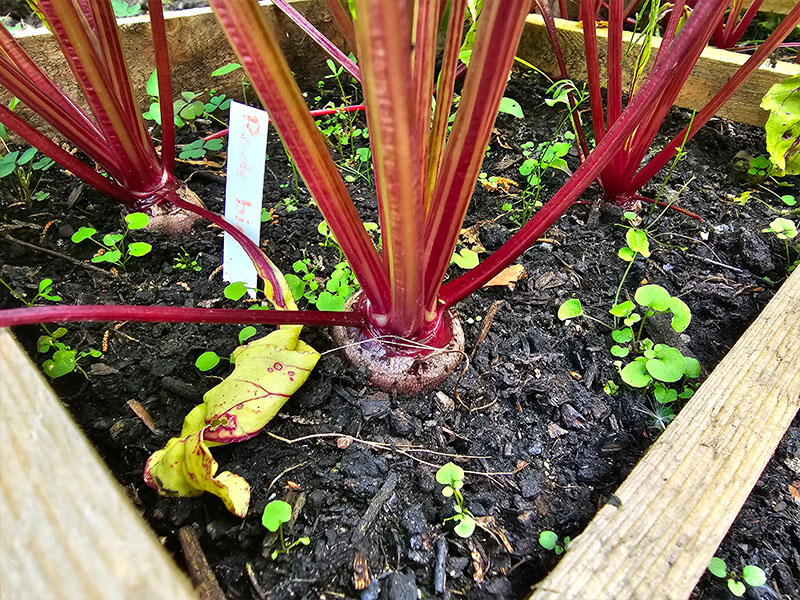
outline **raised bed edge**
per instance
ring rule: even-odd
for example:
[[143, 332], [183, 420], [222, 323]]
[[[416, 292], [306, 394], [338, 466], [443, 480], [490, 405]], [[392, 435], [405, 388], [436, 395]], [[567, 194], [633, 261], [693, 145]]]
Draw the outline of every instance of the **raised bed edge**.
[[787, 14], [796, 4], [798, 0], [765, 0], [758, 11], [763, 12], [770, 12], [782, 14]]
[[530, 600], [603, 600], [648, 599], [683, 600], [688, 598], [800, 407], [800, 269], [787, 280], [773, 298], [614, 494], [621, 502], [619, 508], [607, 503], [574, 541], [556, 568], [538, 585]]
[[[771, 86], [789, 77], [800, 74], [800, 65], [779, 60], [773, 67], [767, 62], [754, 72], [716, 114], [721, 117], [752, 125], [763, 126], [769, 113], [760, 108], [761, 100]], [[700, 110], [748, 58], [744, 55], [707, 46], [677, 98], [675, 104], [680, 107]], [[555, 78], [560, 77], [551, 44], [541, 16], [533, 14], [528, 17], [517, 55]], [[574, 79], [585, 81], [587, 76], [582, 27], [578, 22], [556, 19], [556, 24], [569, 74]], [[607, 29], [598, 29], [598, 51], [600, 63], [606, 64], [606, 51]], [[632, 32], [624, 32], [625, 44], [631, 44]], [[653, 38], [651, 44], [655, 50], [659, 47], [661, 38]], [[632, 64], [637, 53], [629, 52], [627, 61]], [[601, 68], [600, 79], [606, 79], [605, 68]], [[651, 54], [651, 62], [657, 54], [654, 50]], [[626, 69], [626, 77], [631, 73], [633, 69]], [[630, 81], [626, 79], [625, 86], [629, 87]]]
[[3, 561], [0, 594], [2, 598], [105, 598], [192, 600], [197, 598], [186, 578], [176, 566], [67, 412], [39, 371], [6, 329], [0, 329], [0, 453], [3, 463], [0, 481], [0, 552]]

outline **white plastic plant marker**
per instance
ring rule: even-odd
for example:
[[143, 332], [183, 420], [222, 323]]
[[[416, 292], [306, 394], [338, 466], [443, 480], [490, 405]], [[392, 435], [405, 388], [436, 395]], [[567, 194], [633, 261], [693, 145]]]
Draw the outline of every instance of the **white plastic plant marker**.
[[[224, 219], [234, 225], [255, 243], [259, 245], [267, 136], [269, 117], [267, 112], [236, 102], [230, 102], [227, 176]], [[257, 272], [250, 259], [242, 248], [227, 232], [224, 236], [223, 255], [223, 279], [228, 282], [244, 282], [248, 288], [255, 288], [257, 284]], [[255, 289], [247, 289], [250, 296], [255, 297]]]

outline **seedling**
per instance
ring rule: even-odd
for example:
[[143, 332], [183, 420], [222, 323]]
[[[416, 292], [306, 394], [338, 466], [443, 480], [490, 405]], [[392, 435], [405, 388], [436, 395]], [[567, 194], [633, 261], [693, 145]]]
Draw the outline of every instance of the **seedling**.
[[127, 235], [130, 231], [145, 228], [151, 219], [144, 213], [129, 213], [124, 219], [126, 228], [123, 233], [105, 234], [100, 242], [93, 237], [98, 233], [96, 229], [90, 226], [83, 226], [71, 236], [72, 242], [78, 244], [86, 240], [94, 242], [100, 249], [90, 261], [94, 263], [104, 262], [114, 264], [124, 269], [128, 261], [133, 257], [140, 257], [149, 253], [153, 247], [147, 242], [126, 242]]
[[[7, 133], [3, 129], [0, 133], [0, 141], [6, 153], [0, 156], [0, 179], [13, 176], [15, 180], [13, 187], [18, 200], [22, 202], [28, 202], [32, 199], [40, 201], [48, 197], [49, 193], [37, 191], [38, 184], [41, 180], [42, 173], [53, 167], [54, 161], [48, 157], [39, 155], [36, 148], [31, 147], [22, 152], [18, 150], [10, 151], [6, 144]], [[12, 101], [12, 105], [16, 106], [16, 103]]]
[[[214, 113], [218, 111], [224, 112], [229, 109], [231, 100], [224, 94], [217, 94], [215, 90], [210, 90], [208, 102], [202, 99], [206, 92], [198, 92], [184, 91], [180, 93], [181, 98], [173, 102], [174, 126], [179, 129], [199, 118], [210, 118], [224, 125], [227, 124], [217, 117]], [[157, 69], [154, 69], [146, 84], [146, 91], [150, 98], [150, 105], [148, 110], [142, 114], [143, 118], [161, 125], [161, 105], [158, 84], [158, 78]], [[212, 148], [216, 150], [221, 149], [221, 144], [219, 148]]]
[[559, 537], [555, 532], [548, 530], [543, 530], [539, 536], [539, 544], [545, 549], [554, 551], [555, 555], [560, 555], [568, 550], [568, 546], [571, 540], [570, 536], [565, 536], [559, 543]]
[[[215, 351], [205, 351], [195, 360], [195, 365], [199, 371], [206, 372], [212, 370], [223, 360], [235, 365], [235, 358], [236, 352], [232, 353], [229, 357], [220, 356]], [[243, 345], [257, 333], [257, 329], [253, 326], [246, 326], [240, 330], [238, 336], [239, 344]]]
[[455, 252], [451, 260], [451, 264], [456, 264], [460, 269], [469, 270], [477, 267], [480, 261], [477, 253], [470, 249], [465, 248]]
[[766, 575], [762, 569], [753, 565], [748, 565], [743, 568], [741, 574], [728, 570], [725, 561], [717, 557], [713, 557], [709, 563], [708, 570], [716, 577], [723, 579], [727, 579], [727, 584], [728, 588], [733, 595], [737, 597], [743, 597], [746, 591], [746, 584], [753, 587], [764, 586], [767, 580]]
[[[558, 142], [554, 139], [534, 147], [533, 142], [527, 142], [521, 145], [522, 152], [526, 159], [519, 168], [519, 172], [526, 180], [528, 185], [522, 192], [522, 213], [520, 219], [520, 224], [525, 224], [542, 204], [539, 200], [543, 185], [545, 173], [550, 169], [560, 170], [569, 175], [571, 172], [564, 158], [571, 148], [571, 143], [567, 141]], [[568, 132], [564, 137], [569, 139], [575, 136]]]
[[[791, 266], [790, 250], [789, 245], [789, 240], [795, 238], [798, 233], [797, 227], [793, 221], [789, 219], [779, 217], [770, 222], [769, 227], [762, 229], [762, 232], [767, 233], [772, 233], [779, 239], [784, 241], [786, 254], [787, 266]], [[794, 269], [790, 268], [790, 272]]]
[[174, 259], [173, 266], [173, 270], [191, 271], [200, 272], [202, 268], [199, 263], [200, 254], [193, 257], [181, 246], [181, 251], [178, 256]]
[[195, 160], [204, 158], [209, 150], [215, 152], [223, 149], [223, 140], [218, 138], [209, 140], [205, 140], [201, 138], [183, 146], [179, 154], [179, 158], [183, 160], [195, 159]]
[[311, 543], [309, 537], [301, 537], [296, 540], [287, 546], [284, 538], [283, 525], [291, 520], [292, 514], [292, 507], [287, 502], [280, 500], [274, 500], [266, 505], [262, 517], [262, 523], [265, 528], [271, 532], [278, 532], [278, 535], [281, 547], [275, 550], [271, 553], [271, 557], [274, 561], [281, 554], [287, 554], [291, 549], [299, 544], [307, 546]]
[[450, 462], [440, 467], [436, 474], [436, 480], [445, 487], [440, 491], [444, 497], [453, 497], [455, 502], [453, 507], [455, 512], [453, 516], [447, 518], [444, 522], [452, 520], [456, 523], [454, 531], [459, 537], [468, 538], [473, 534], [476, 524], [474, 517], [469, 510], [465, 508], [463, 496], [460, 491], [463, 487], [464, 470], [452, 463]]

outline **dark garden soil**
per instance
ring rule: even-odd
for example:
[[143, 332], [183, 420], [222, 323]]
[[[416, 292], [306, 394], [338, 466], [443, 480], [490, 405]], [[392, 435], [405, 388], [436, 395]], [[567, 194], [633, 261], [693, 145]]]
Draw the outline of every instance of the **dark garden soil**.
[[[652, 398], [623, 388], [615, 397], [602, 392], [607, 380], [619, 380], [609, 349], [612, 341], [604, 329], [584, 320], [566, 324], [555, 318], [559, 304], [578, 296], [589, 314], [604, 319], [625, 266], [616, 253], [624, 243], [621, 209], [596, 205], [600, 190], [594, 185], [566, 215], [518, 261], [528, 274], [512, 290], [488, 288], [459, 304], [471, 360], [462, 378], [454, 374], [437, 390], [412, 398], [377, 391], [335, 351], [325, 354], [310, 378], [263, 433], [246, 442], [213, 450], [221, 468], [246, 477], [254, 493], [246, 520], [231, 516], [215, 496], [186, 499], [161, 498], [143, 483], [142, 470], [147, 457], [180, 431], [183, 418], [228, 371], [224, 363], [208, 374], [199, 373], [193, 360], [208, 349], [225, 356], [237, 346], [238, 326], [182, 324], [68, 324], [65, 340], [75, 349], [106, 348], [103, 357], [82, 362], [89, 378], [73, 372], [52, 384], [148, 522], [181, 562], [177, 530], [192, 525], [228, 598], [350, 598], [408, 600], [424, 597], [521, 598], [554, 567], [559, 557], [537, 544], [542, 529], [576, 537], [657, 437]], [[731, 200], [745, 190], [729, 173], [736, 152], [764, 153], [762, 131], [715, 119], [691, 142], [663, 197], [670, 199], [686, 184], [677, 204], [704, 217], [702, 222], [668, 210], [652, 236], [652, 257], [636, 260], [622, 294], [628, 297], [644, 281], [660, 284], [689, 304], [694, 318], [686, 333], [668, 341], [697, 357], [709, 373], [772, 297], [786, 271], [785, 246], [761, 231], [785, 207], [765, 190], [743, 204]], [[153, 242], [153, 253], [131, 261], [127, 271], [106, 275], [12, 242], [8, 236], [87, 262], [93, 249], [70, 242], [71, 233], [89, 222], [101, 232], [119, 231], [120, 210], [91, 189], [69, 202], [77, 182], [53, 168], [39, 187], [53, 194], [47, 202], [20, 204], [2, 183], [0, 235], [1, 277], [16, 290], [33, 296], [41, 278], [49, 277], [66, 304], [120, 303], [215, 307], [242, 307], [224, 298], [220, 273], [222, 239], [218, 229], [199, 222], [191, 233], [172, 239], [137, 232], [133, 237]], [[795, 420], [718, 553], [734, 568], [756, 563], [767, 572], [769, 584], [752, 598], [800, 598], [800, 505], [790, 492], [800, 486], [800, 420]], [[262, 230], [263, 248], [285, 272], [302, 257], [311, 258], [322, 278], [330, 274], [339, 257], [335, 248], [323, 247], [316, 227], [322, 218], [303, 188], [295, 193], [290, 169], [276, 136], [270, 135], [264, 204], [273, 214]], [[563, 114], [543, 104], [541, 87], [526, 75], [516, 74], [506, 95], [521, 102], [525, 119], [500, 115], [484, 166], [485, 173], [521, 182], [522, 143], [548, 141]], [[478, 184], [466, 224], [477, 236], [463, 238], [464, 246], [495, 250], [515, 228], [500, 206], [519, 202], [519, 189], [498, 193]], [[434, 478], [435, 467], [450, 460], [466, 468], [465, 505], [485, 522], [469, 540], [460, 539], [444, 521], [453, 511]], [[311, 543], [273, 561], [274, 538], [261, 526], [261, 511], [272, 498], [287, 498], [301, 508], [288, 536], [310, 536]], [[180, 164], [180, 173], [211, 209], [221, 213], [225, 180], [213, 165]], [[349, 185], [365, 220], [377, 220], [371, 187], [360, 177]], [[306, 328], [302, 337], [321, 352], [334, 349], [328, 329]], [[42, 330], [33, 325], [14, 330], [36, 362], [43, 362], [34, 345]], [[705, 599], [727, 597], [722, 586], [705, 575], [693, 597]], [[200, 272], [173, 269], [181, 250], [198, 259]], [[155, 433], [130, 409], [129, 401], [139, 402], [155, 421]], [[550, 197], [567, 175], [547, 174], [543, 198]], [[674, 133], [688, 120], [687, 112], [675, 110], [667, 126]], [[483, 342], [476, 344], [494, 303], [500, 303]], [[20, 305], [3, 288], [0, 307]], [[182, 130], [182, 142], [195, 140], [206, 131], [199, 133]], [[282, 199], [297, 195], [296, 210], [289, 212]], [[662, 176], [644, 190], [656, 195]], [[370, 585], [357, 592], [353, 577]], [[222, 164], [222, 156], [211, 154], [208, 161]]]

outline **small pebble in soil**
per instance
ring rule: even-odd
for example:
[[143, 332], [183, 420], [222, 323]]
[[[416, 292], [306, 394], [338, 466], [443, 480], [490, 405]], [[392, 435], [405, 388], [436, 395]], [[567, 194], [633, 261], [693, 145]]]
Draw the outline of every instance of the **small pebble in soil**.
[[415, 576], [412, 571], [405, 574], [396, 572], [389, 576], [387, 584], [383, 588], [380, 596], [381, 600], [417, 600], [419, 599]]
[[509, 239], [510, 233], [508, 229], [496, 223], [489, 223], [480, 228], [479, 238], [482, 245], [489, 251], [495, 251]]

